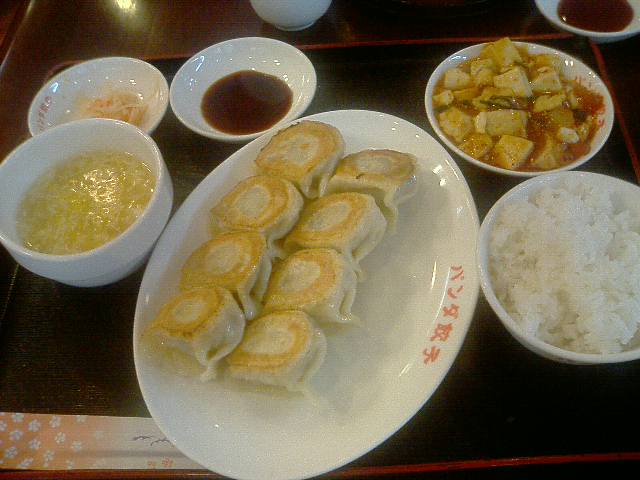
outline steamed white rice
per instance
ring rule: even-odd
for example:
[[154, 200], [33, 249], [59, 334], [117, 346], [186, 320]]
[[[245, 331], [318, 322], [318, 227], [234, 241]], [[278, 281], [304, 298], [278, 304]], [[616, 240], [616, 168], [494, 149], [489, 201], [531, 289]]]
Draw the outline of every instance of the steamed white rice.
[[516, 201], [506, 206], [496, 220], [489, 246], [489, 268], [496, 295], [505, 309], [528, 333], [556, 346], [577, 352], [600, 353], [615, 353], [626, 349], [636, 334], [640, 321], [640, 213], [623, 208], [619, 198], [608, 190], [572, 179], [567, 179], [562, 185], [552, 188], [546, 187], [527, 200]]

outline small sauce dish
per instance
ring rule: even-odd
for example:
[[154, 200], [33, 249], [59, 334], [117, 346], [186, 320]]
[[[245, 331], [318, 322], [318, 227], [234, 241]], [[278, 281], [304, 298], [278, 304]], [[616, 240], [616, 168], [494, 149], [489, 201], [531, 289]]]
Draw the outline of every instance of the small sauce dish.
[[137, 126], [147, 133], [152, 133], [162, 119], [167, 109], [169, 88], [164, 75], [153, 65], [138, 59], [126, 57], [106, 57], [87, 61], [71, 67], [57, 74], [46, 83], [35, 96], [30, 106], [28, 116], [28, 126], [31, 134], [36, 135], [54, 126], [83, 118], [83, 108], [86, 103], [114, 92], [125, 92], [130, 95], [135, 95], [145, 107]]
[[538, 9], [544, 17], [558, 28], [562, 30], [570, 32], [574, 34], [587, 37], [597, 43], [606, 43], [618, 41], [626, 39], [640, 33], [640, 0], [627, 0], [633, 11], [633, 15], [629, 24], [623, 29], [619, 31], [604, 32], [582, 29], [569, 24], [563, 21], [558, 14], [558, 7], [561, 0], [534, 0]]
[[[311, 62], [302, 52], [289, 44], [268, 38], [248, 37], [230, 40], [211, 46], [194, 55], [178, 70], [171, 84], [169, 97], [171, 106], [177, 118], [189, 129], [206, 137], [226, 142], [243, 142], [251, 140], [270, 130], [277, 128], [301, 116], [314, 98], [316, 87], [316, 72]], [[217, 82], [239, 72], [249, 71], [274, 77], [282, 81], [291, 91], [291, 105], [283, 116], [267, 127], [248, 133], [234, 133], [216, 128], [206, 119], [203, 110], [203, 100], [208, 90]], [[260, 113], [254, 108], [247, 108], [245, 115], [249, 119]]]

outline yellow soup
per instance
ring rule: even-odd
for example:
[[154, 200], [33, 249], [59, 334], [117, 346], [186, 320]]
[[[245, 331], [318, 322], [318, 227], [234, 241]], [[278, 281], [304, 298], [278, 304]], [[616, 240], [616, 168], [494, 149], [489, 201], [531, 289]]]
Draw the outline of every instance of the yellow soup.
[[58, 254], [70, 254], [84, 252], [98, 247], [115, 238], [133, 224], [146, 208], [155, 188], [155, 179], [148, 166], [129, 153], [112, 151], [95, 151], [72, 158], [46, 173], [38, 179], [25, 196], [18, 211], [18, 230], [26, 247], [43, 253]]

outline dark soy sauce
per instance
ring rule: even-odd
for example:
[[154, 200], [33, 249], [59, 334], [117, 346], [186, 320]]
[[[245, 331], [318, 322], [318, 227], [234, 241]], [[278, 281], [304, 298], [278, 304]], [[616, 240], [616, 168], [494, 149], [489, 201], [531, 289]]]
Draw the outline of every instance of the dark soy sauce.
[[275, 76], [253, 71], [246, 70], [231, 74], [213, 83], [206, 91], [201, 104], [202, 114], [209, 124], [220, 131], [231, 134], [248, 134], [257, 132], [267, 129], [272, 126], [285, 116], [292, 104], [293, 93], [287, 84]]
[[561, 0], [558, 7], [558, 14], [561, 20], [570, 25], [581, 29], [599, 32], [615, 32], [623, 30], [632, 21], [634, 13], [632, 8], [627, 0]]

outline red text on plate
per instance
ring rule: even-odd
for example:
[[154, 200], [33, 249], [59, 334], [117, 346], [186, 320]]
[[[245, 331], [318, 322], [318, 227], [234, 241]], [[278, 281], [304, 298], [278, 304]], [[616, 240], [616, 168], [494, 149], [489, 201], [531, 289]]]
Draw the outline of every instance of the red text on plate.
[[[455, 326], [450, 322], [443, 322], [438, 322], [433, 333], [429, 338], [429, 343], [422, 353], [424, 357], [423, 364], [435, 363], [439, 356], [441, 349], [431, 343], [436, 342], [443, 343], [448, 341]], [[451, 266], [448, 279], [451, 286], [448, 287], [446, 293], [448, 299], [457, 300], [461, 295], [464, 289], [464, 285], [460, 282], [464, 281], [464, 270], [462, 266]], [[444, 305], [442, 308], [441, 318], [457, 320], [460, 313], [460, 306], [450, 301], [449, 305]]]
[[424, 363], [426, 364], [431, 363], [429, 362], [434, 363], [437, 359], [439, 355], [440, 351], [440, 348], [433, 346], [429, 350], [428, 348], [423, 351], [424, 359]]

